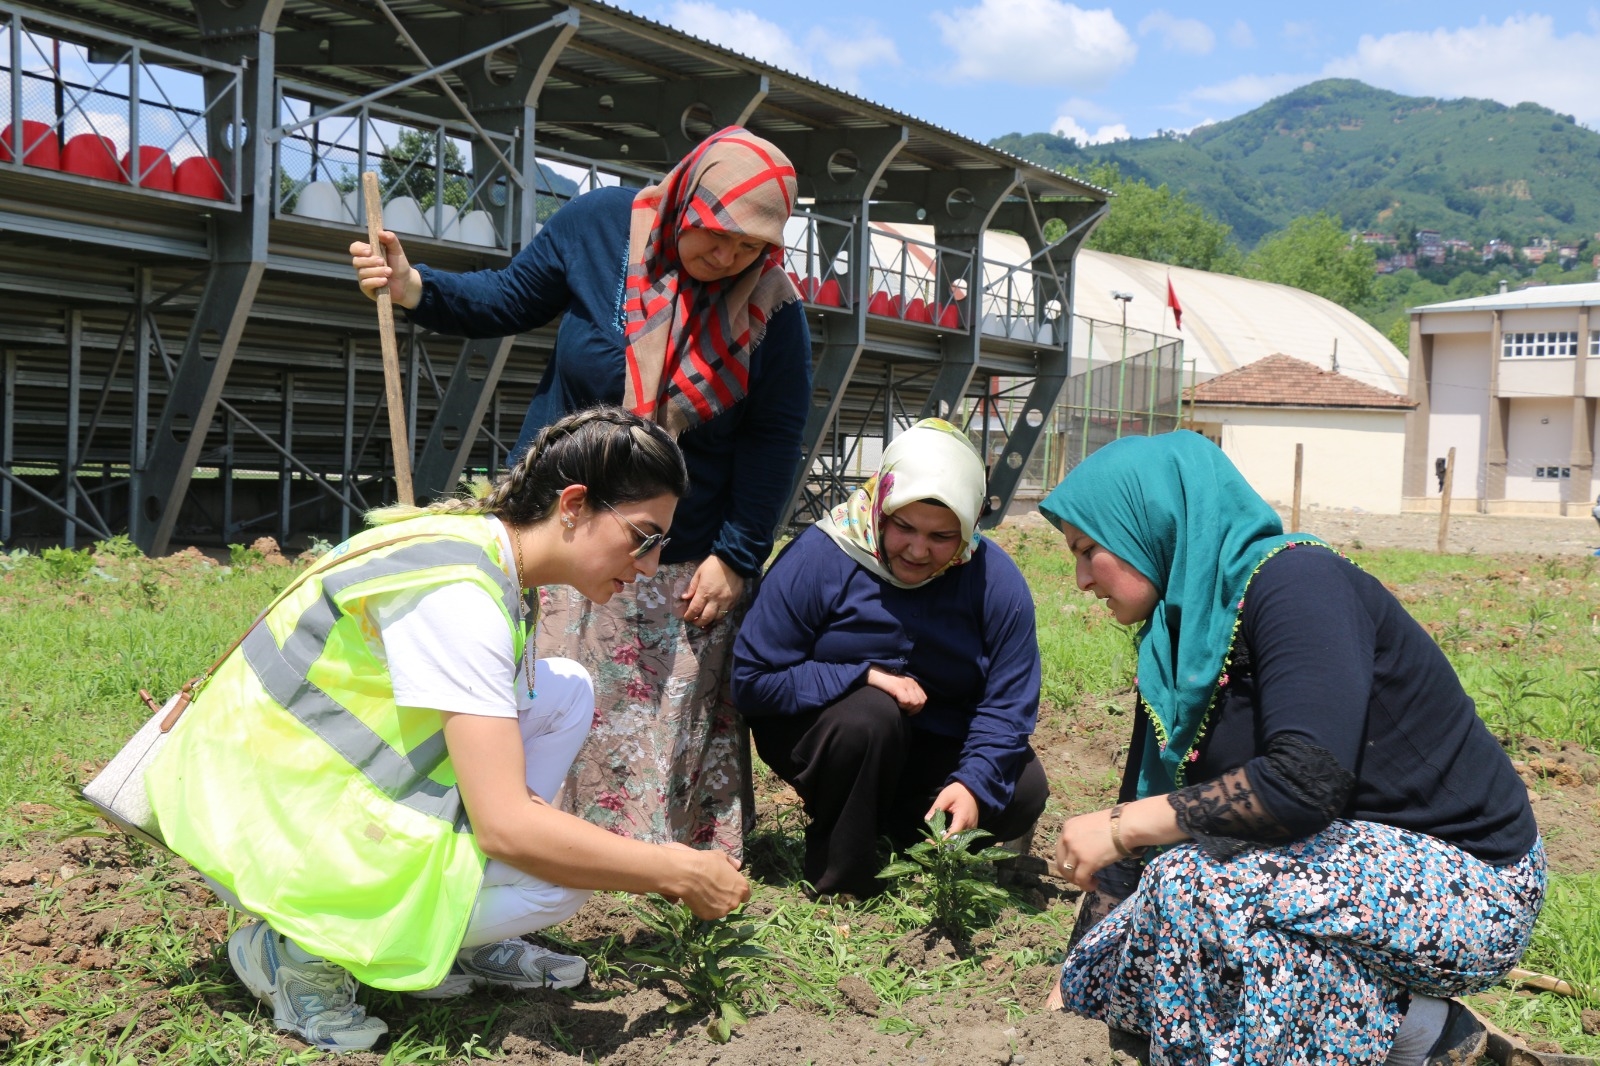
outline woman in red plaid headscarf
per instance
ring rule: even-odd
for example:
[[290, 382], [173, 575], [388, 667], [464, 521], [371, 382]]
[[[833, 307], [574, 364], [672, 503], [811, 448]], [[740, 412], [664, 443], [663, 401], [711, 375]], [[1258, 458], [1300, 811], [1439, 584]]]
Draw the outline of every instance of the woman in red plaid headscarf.
[[659, 568], [599, 608], [559, 587], [545, 592], [538, 654], [576, 658], [590, 671], [596, 687], [597, 721], [562, 791], [566, 808], [617, 833], [648, 840], [713, 845], [741, 853], [749, 756], [744, 731], [724, 693], [732, 640], [756, 576], [769, 554], [798, 466], [811, 389], [809, 333], [797, 290], [783, 269], [783, 229], [796, 201], [795, 170], [777, 146], [739, 127], [728, 127], [701, 143], [658, 184], [638, 190], [599, 188], [564, 205], [504, 269], [457, 275], [410, 265], [393, 234], [383, 234], [383, 259], [361, 242], [350, 247], [362, 288], [372, 296], [385, 285], [416, 322], [439, 332], [468, 337], [502, 336], [536, 328], [562, 315], [553, 354], [533, 397], [516, 451], [562, 414], [599, 403], [617, 403], [659, 422], [678, 437], [689, 465], [691, 488], [675, 512], [670, 541], [656, 549]]

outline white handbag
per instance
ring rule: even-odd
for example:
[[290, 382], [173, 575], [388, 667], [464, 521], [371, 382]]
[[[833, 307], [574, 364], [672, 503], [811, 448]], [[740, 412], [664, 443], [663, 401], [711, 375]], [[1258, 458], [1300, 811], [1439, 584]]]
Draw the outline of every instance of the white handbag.
[[[108, 820], [129, 834], [159, 846], [165, 846], [147, 796], [145, 785], [145, 771], [159, 752], [190, 701], [195, 682], [190, 682], [158, 709], [133, 737], [83, 789], [83, 795]], [[141, 689], [140, 695], [153, 707], [155, 699]]]

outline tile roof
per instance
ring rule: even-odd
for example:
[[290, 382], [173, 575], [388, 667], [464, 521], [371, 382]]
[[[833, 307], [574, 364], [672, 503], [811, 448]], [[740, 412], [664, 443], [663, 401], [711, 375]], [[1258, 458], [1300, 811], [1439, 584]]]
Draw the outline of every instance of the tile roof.
[[1221, 405], [1410, 409], [1416, 404], [1410, 399], [1280, 353], [1274, 354], [1186, 389], [1187, 398], [1198, 404]]

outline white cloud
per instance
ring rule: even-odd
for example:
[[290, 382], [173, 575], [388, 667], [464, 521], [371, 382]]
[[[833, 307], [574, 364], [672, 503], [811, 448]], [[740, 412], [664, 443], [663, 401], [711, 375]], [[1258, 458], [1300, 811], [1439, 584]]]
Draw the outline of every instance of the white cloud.
[[1228, 38], [1231, 44], [1239, 48], [1246, 48], [1253, 47], [1255, 43], [1255, 36], [1250, 26], [1242, 19], [1236, 21], [1228, 32]]
[[1110, 9], [1086, 10], [1060, 0], [981, 0], [977, 6], [932, 13], [945, 44], [957, 55], [952, 74], [961, 79], [990, 80], [1029, 85], [1067, 85], [1086, 88], [1099, 87], [1133, 62], [1138, 47]]
[[1543, 15], [1515, 15], [1497, 25], [1483, 22], [1471, 27], [1362, 36], [1354, 54], [1330, 62], [1323, 72], [1331, 76], [1352, 77], [1398, 92], [1443, 97], [1485, 97], [1509, 105], [1530, 100], [1563, 113], [1570, 113], [1592, 128], [1600, 125], [1600, 25], [1592, 25], [1592, 32], [1575, 31], [1563, 36], [1556, 33], [1553, 18]]
[[807, 51], [832, 72], [829, 80], [842, 88], [854, 90], [859, 87], [862, 70], [872, 67], [900, 66], [901, 61], [895, 42], [869, 25], [848, 36], [844, 36], [827, 29], [816, 28], [807, 35]]
[[1195, 89], [1188, 95], [1193, 99], [1216, 103], [1231, 104], [1256, 105], [1313, 80], [1313, 76], [1302, 74], [1280, 74], [1276, 75], [1243, 75], [1228, 81]]
[[685, 32], [799, 74], [810, 76], [813, 68], [808, 54], [782, 27], [747, 10], [723, 8], [706, 0], [678, 0], [666, 13], [664, 21]]
[[1180, 19], [1159, 8], [1141, 20], [1138, 26], [1140, 37], [1159, 33], [1163, 47], [1167, 50], [1196, 55], [1205, 55], [1212, 51], [1215, 44], [1215, 33], [1204, 23], [1195, 19]]
[[1052, 124], [1050, 132], [1055, 135], [1071, 139], [1081, 145], [1089, 145], [1111, 143], [1115, 141], [1130, 139], [1132, 135], [1126, 125], [1119, 123], [1099, 126], [1092, 134], [1077, 122], [1073, 116], [1062, 114]]
[[801, 75], [828, 81], [848, 90], [858, 88], [861, 72], [871, 66], [898, 66], [901, 62], [895, 43], [869, 23], [843, 31], [820, 27], [812, 29], [801, 42], [778, 24], [743, 8], [725, 8], [707, 0], [678, 0], [663, 14], [663, 20], [683, 31]]

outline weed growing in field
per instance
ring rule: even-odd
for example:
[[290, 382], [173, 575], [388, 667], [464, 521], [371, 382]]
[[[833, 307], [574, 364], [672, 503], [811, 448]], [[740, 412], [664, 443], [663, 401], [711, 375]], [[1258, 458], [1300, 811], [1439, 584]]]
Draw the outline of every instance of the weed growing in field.
[[925, 839], [907, 848], [904, 858], [895, 858], [877, 874], [880, 878], [898, 883], [902, 890], [911, 885], [917, 886], [923, 908], [930, 913], [933, 924], [953, 937], [965, 937], [973, 926], [1011, 901], [1009, 894], [992, 880], [992, 862], [1013, 857], [1009, 851], [994, 845], [973, 851], [972, 845], [993, 835], [976, 827], [946, 836], [947, 816], [941, 809], [926, 823]]
[[265, 557], [264, 553], [256, 549], [237, 543], [229, 543], [230, 566], [236, 569], [248, 569], [261, 564]]
[[705, 1032], [715, 1043], [726, 1043], [734, 1027], [746, 1021], [746, 992], [754, 977], [730, 963], [737, 959], [770, 959], [769, 951], [751, 941], [756, 931], [753, 925], [735, 924], [726, 919], [712, 921], [697, 919], [686, 907], [652, 894], [633, 909], [640, 922], [663, 938], [656, 947], [628, 949], [624, 957], [643, 966], [640, 975], [644, 980], [672, 980], [682, 989], [683, 997], [667, 1005], [668, 1014], [709, 1014]]
[[1531, 700], [1550, 698], [1549, 694], [1535, 687], [1540, 683], [1539, 675], [1526, 664], [1508, 664], [1491, 669], [1494, 684], [1486, 689], [1486, 695], [1495, 703], [1497, 710], [1495, 717], [1508, 749], [1520, 749], [1521, 738], [1534, 733], [1538, 710]]
[[93, 558], [89, 551], [60, 547], [45, 548], [40, 557], [46, 574], [53, 583], [64, 585], [81, 583], [95, 566]]

